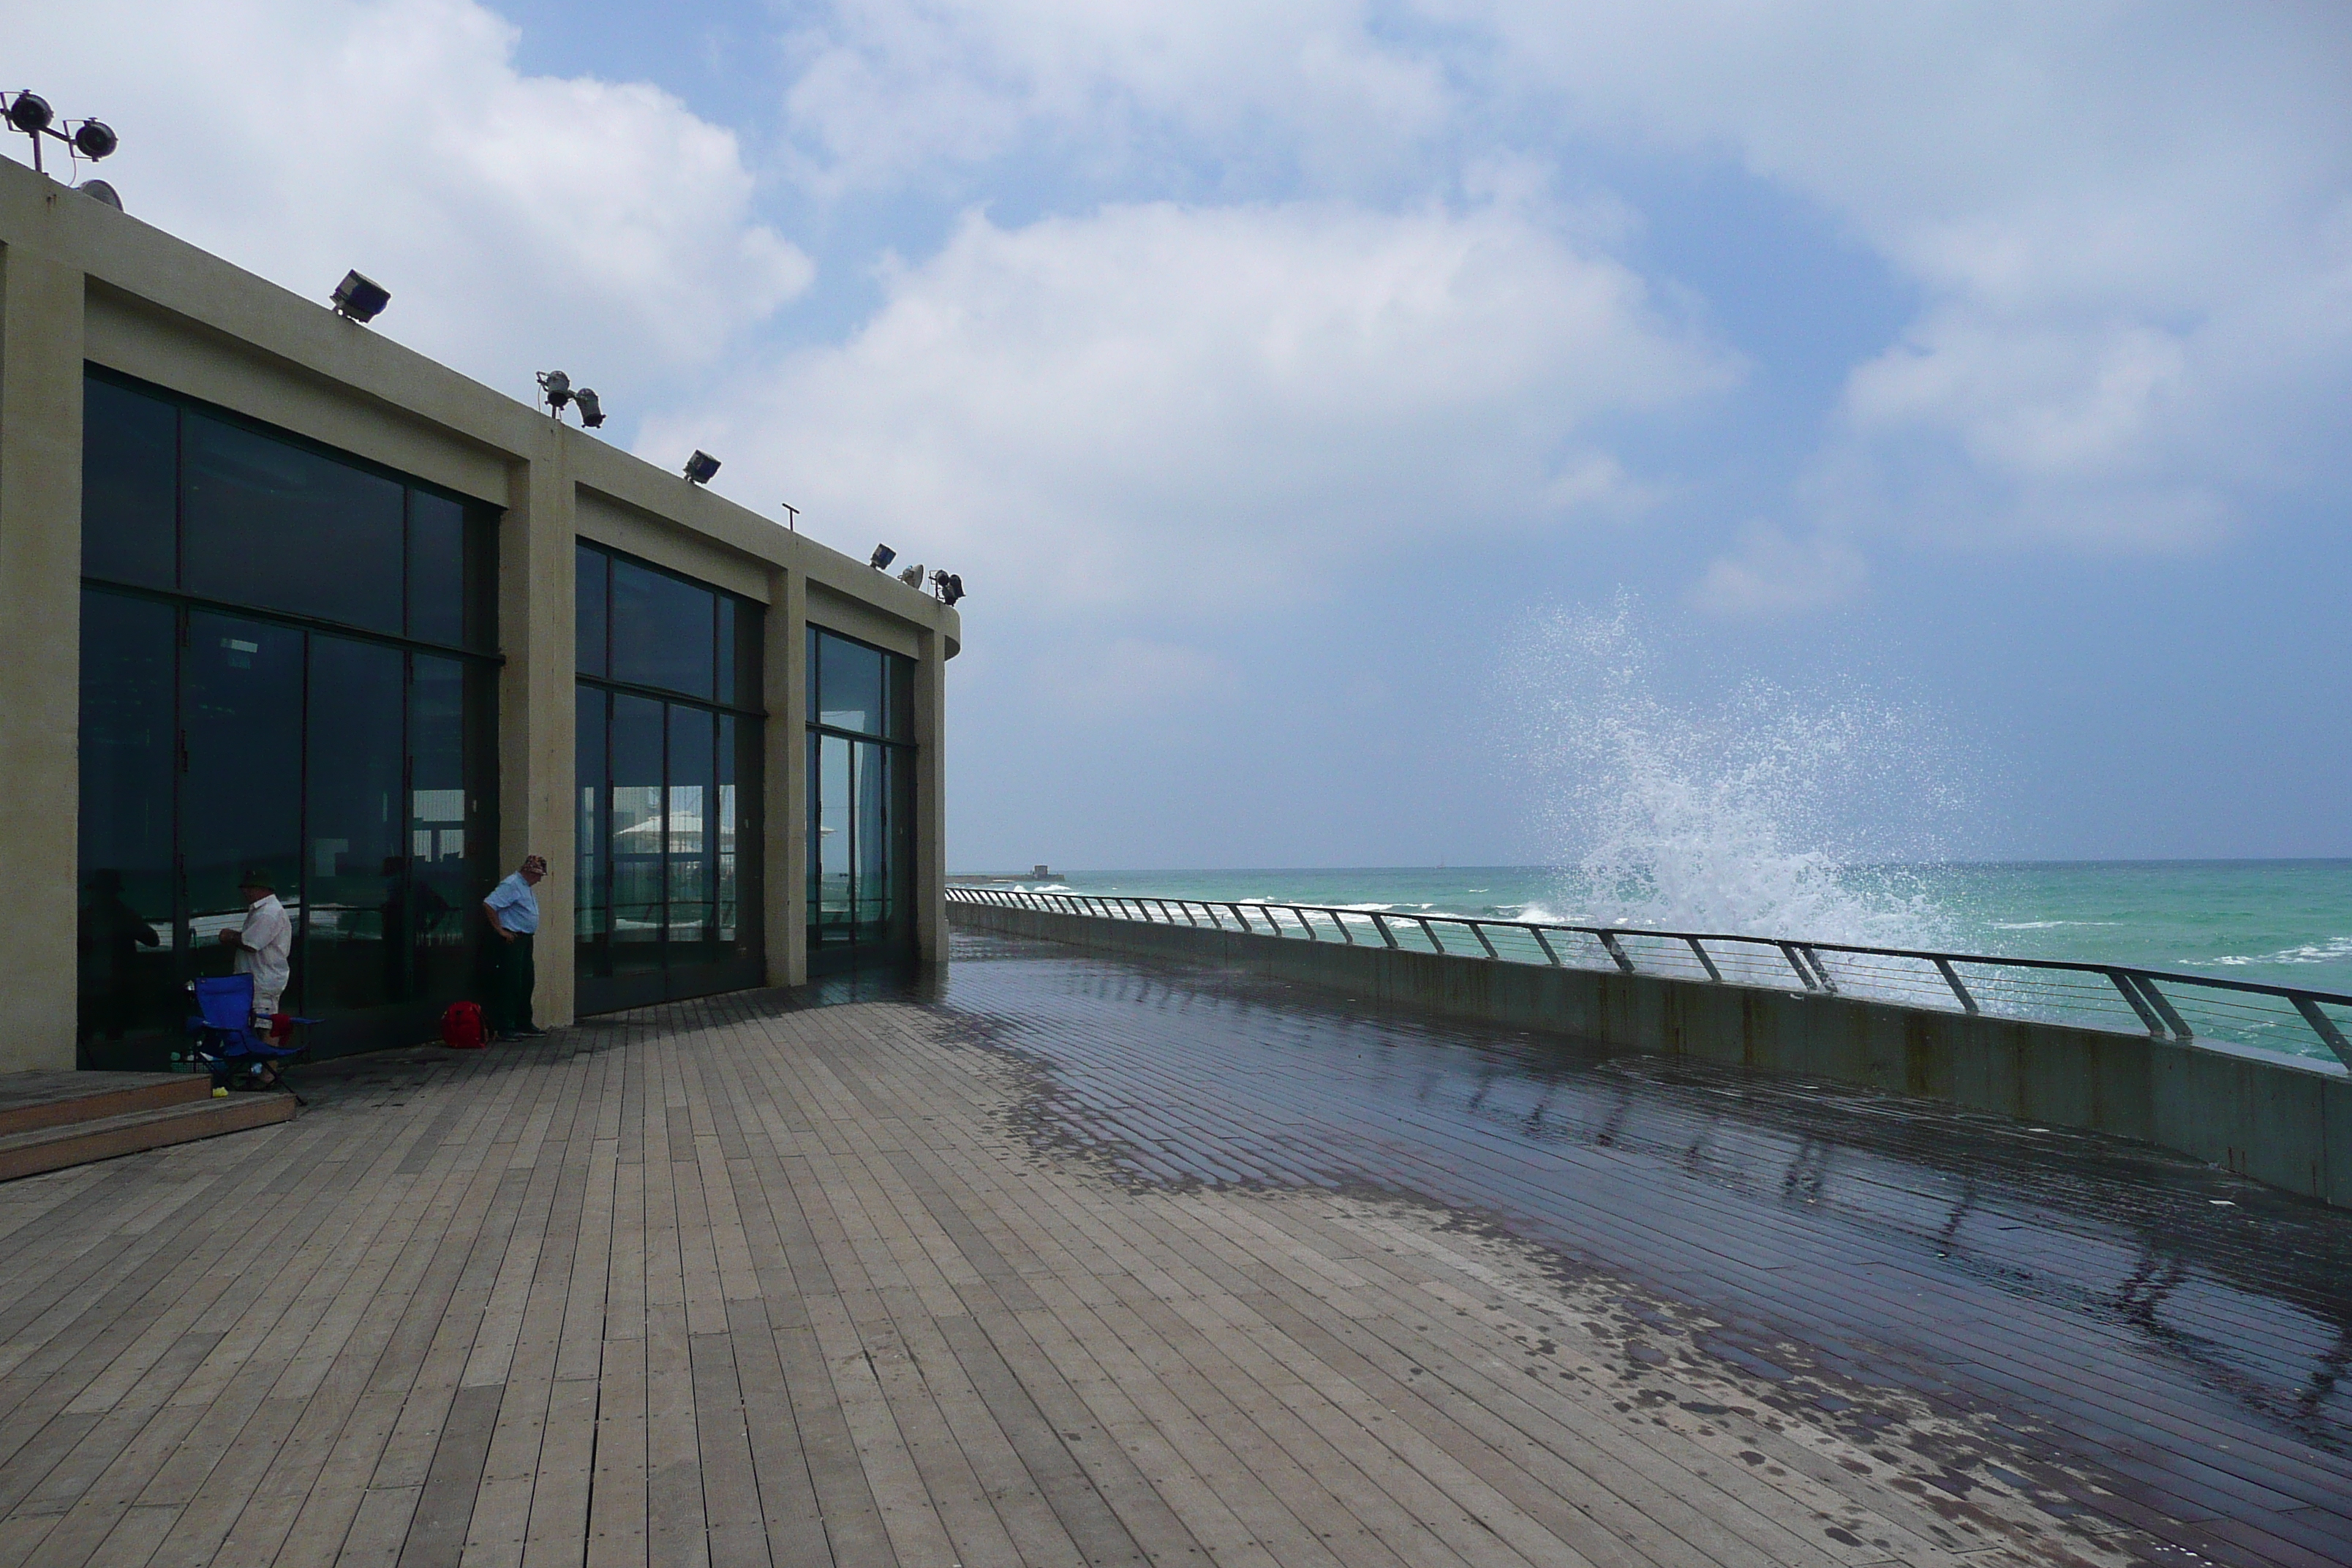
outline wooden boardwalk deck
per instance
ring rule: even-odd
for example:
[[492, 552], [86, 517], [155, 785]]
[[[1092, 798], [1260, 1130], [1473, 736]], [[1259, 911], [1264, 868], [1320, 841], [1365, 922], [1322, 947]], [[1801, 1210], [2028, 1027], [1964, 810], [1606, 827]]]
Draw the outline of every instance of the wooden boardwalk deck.
[[[2344, 1326], [2347, 1217], [2281, 1204], [2191, 1167], [2140, 1167], [2077, 1139], [2053, 1147], [1948, 1117], [1921, 1131], [1862, 1101], [1794, 1101], [1732, 1078], [1671, 1079], [1538, 1047], [1296, 1007], [1261, 987], [973, 942], [945, 994], [804, 1009], [753, 995], [655, 1011], [477, 1056], [408, 1052], [312, 1071], [313, 1111], [293, 1124], [0, 1185], [0, 1564], [1068, 1563], [1459, 1564], [2343, 1563], [2352, 1552]], [[2231, 1263], [2217, 1199], [2263, 1231]], [[2118, 1306], [2087, 1308], [2115, 1266]]]

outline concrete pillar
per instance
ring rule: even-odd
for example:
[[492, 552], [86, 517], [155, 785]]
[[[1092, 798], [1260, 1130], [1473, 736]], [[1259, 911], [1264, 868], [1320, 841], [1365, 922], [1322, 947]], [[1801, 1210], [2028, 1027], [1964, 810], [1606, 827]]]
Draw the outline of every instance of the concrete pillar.
[[0, 800], [12, 804], [0, 816], [0, 884], [21, 918], [13, 922], [6, 984], [0, 985], [0, 1070], [70, 1069], [76, 1065], [79, 750], [80, 536], [84, 282], [81, 271], [11, 247], [0, 249], [0, 646], [8, 649], [8, 694], [0, 704]]
[[922, 963], [946, 963], [950, 936], [944, 896], [945, 858], [944, 826], [945, 814], [944, 736], [946, 650], [944, 636], [933, 628], [918, 631], [919, 656], [914, 682], [915, 731], [918, 744], [915, 799], [915, 930], [918, 956]]
[[802, 571], [772, 570], [763, 677], [768, 729], [764, 745], [764, 935], [768, 984], [794, 987], [807, 982], [806, 913], [808, 780], [806, 759], [806, 584]]
[[544, 856], [550, 871], [537, 891], [542, 919], [536, 952], [536, 1018], [542, 1026], [568, 1023], [575, 1016], [575, 492], [565, 447], [579, 436], [549, 423], [525, 458], [509, 466], [509, 504], [499, 529], [499, 643], [505, 660], [499, 685], [499, 875], [511, 871], [527, 853]]

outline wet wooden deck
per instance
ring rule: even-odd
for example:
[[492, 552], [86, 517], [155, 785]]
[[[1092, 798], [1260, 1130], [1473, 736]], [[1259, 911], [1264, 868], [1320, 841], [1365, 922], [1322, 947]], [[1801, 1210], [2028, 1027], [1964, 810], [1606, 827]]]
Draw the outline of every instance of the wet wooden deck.
[[1303, 1005], [1262, 984], [971, 942], [945, 991], [808, 1009], [754, 995], [661, 1010], [477, 1056], [412, 1052], [311, 1072], [312, 1112], [290, 1125], [0, 1186], [0, 1564], [22, 1563], [2337, 1563], [2352, 1555], [2352, 1220], [2165, 1157], [1874, 1100]]

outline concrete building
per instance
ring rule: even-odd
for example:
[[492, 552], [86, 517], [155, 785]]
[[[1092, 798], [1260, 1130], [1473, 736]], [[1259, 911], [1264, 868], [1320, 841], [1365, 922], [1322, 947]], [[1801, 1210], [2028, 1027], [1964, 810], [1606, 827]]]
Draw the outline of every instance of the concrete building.
[[448, 1000], [478, 994], [486, 931], [478, 900], [528, 852], [550, 861], [537, 962], [540, 1022], [742, 986], [796, 984], [828, 968], [935, 961], [944, 956], [941, 731], [945, 661], [958, 650], [959, 617], [930, 596], [627, 454], [23, 166], [0, 160], [0, 870], [12, 938], [0, 998], [0, 1068], [156, 1068], [177, 1047], [187, 978], [226, 964], [216, 933], [242, 910], [234, 881], [261, 868], [298, 921], [291, 1008], [320, 1019], [314, 1048], [326, 1055], [425, 1039]]

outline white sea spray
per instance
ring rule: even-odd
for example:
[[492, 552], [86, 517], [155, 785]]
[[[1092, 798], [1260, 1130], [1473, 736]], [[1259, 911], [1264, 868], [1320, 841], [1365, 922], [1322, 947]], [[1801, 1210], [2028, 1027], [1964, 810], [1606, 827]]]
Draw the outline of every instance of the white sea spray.
[[1934, 860], [1958, 806], [1953, 772], [1930, 715], [1847, 679], [1801, 691], [1753, 678], [1734, 682], [1710, 701], [1669, 698], [1657, 673], [1654, 635], [1636, 602], [1622, 597], [1608, 614], [1562, 614], [1538, 626], [1523, 643], [1512, 687], [1519, 760], [1538, 794], [1540, 829], [1561, 872], [1558, 903], [1586, 922], [1902, 947], [1948, 946], [1959, 923], [1936, 902], [1921, 864]]

